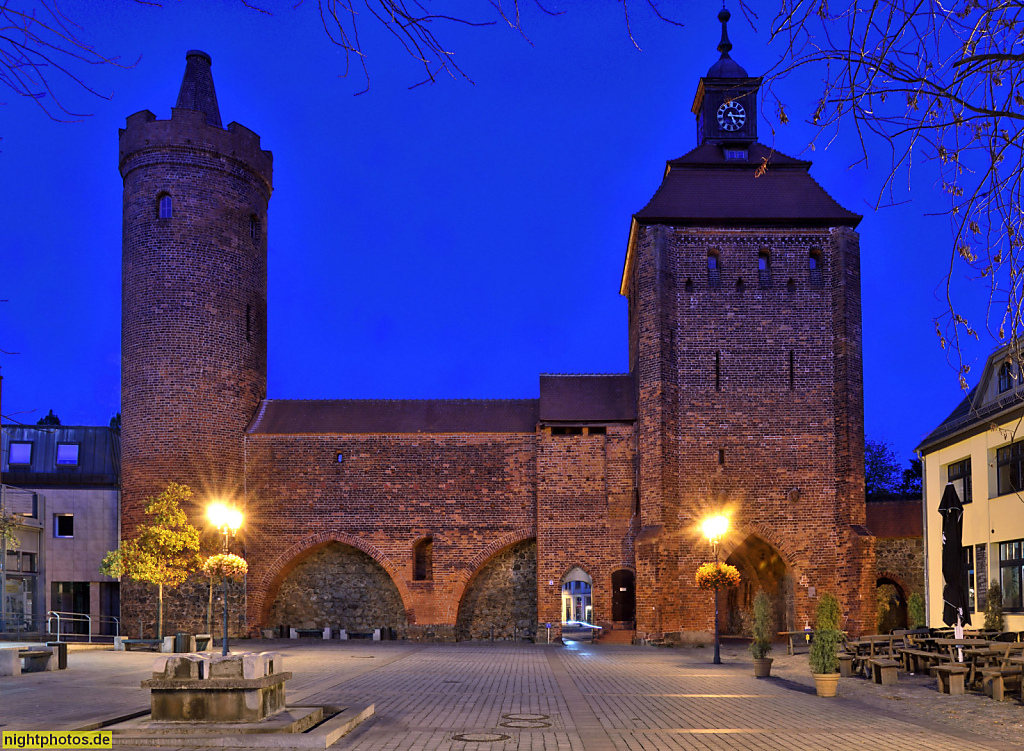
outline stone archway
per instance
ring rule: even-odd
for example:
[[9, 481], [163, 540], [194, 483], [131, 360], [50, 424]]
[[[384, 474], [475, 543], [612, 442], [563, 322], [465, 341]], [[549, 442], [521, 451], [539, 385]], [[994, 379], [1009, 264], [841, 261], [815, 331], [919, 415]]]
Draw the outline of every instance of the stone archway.
[[404, 631], [407, 621], [405, 608], [398, 589], [386, 570], [368, 554], [352, 546], [338, 542], [330, 542], [315, 549], [293, 567], [278, 589], [267, 619], [267, 626], [289, 626], [293, 628], [342, 628], [351, 633], [364, 633], [383, 627]]
[[777, 549], [755, 534], [751, 534], [731, 552], [726, 561], [740, 570], [741, 582], [739, 587], [727, 591], [725, 607], [720, 616], [720, 627], [723, 633], [750, 635], [754, 595], [764, 589], [772, 600], [775, 619], [775, 631], [794, 630], [795, 590], [792, 572]]
[[537, 621], [537, 540], [532, 538], [504, 548], [483, 564], [466, 589], [460, 602], [456, 624], [457, 638], [461, 640], [486, 639], [497, 639], [528, 638], [533, 636]]
[[879, 634], [891, 633], [894, 629], [903, 629], [908, 628], [907, 593], [903, 585], [895, 578], [883, 574], [878, 577], [876, 584], [877, 610], [877, 630]]

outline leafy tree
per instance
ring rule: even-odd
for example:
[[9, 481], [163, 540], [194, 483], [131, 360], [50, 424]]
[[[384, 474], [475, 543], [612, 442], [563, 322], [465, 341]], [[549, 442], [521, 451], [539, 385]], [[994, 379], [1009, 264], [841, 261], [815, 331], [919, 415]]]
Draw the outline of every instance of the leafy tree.
[[[881, 153], [882, 167], [871, 172], [881, 176], [875, 207], [909, 200], [912, 171], [929, 161], [934, 167], [936, 188], [943, 194], [951, 227], [949, 258], [943, 265], [945, 312], [934, 321], [940, 345], [949, 348], [963, 388], [970, 368], [961, 352], [965, 337], [976, 338], [981, 325], [970, 322], [956, 296], [953, 282], [965, 278], [981, 281], [990, 293], [985, 315], [988, 331], [1000, 341], [1014, 340], [1024, 329], [1021, 304], [1024, 293], [1024, 202], [1020, 188], [1024, 164], [1024, 58], [1020, 47], [1024, 10], [1020, 1], [990, 0], [906, 3], [899, 0], [844, 0], [832, 3], [782, 0], [770, 25], [770, 40], [783, 45], [779, 64], [766, 76], [764, 112], [774, 109], [783, 124], [790, 116], [780, 82], [799, 69], [822, 83], [812, 108], [798, 116], [819, 129], [816, 139], [826, 144], [838, 136], [852, 138], [860, 150], [860, 161], [868, 166]], [[752, 9], [740, 0], [749, 18]]]
[[922, 467], [919, 459], [911, 459], [907, 468], [901, 469], [900, 462], [892, 445], [888, 441], [865, 438], [865, 493], [867, 501], [880, 501], [905, 496], [921, 498]]
[[109, 423], [109, 427], [116, 430], [120, 430], [121, 426], [121, 413], [119, 412], [112, 416]]
[[922, 497], [922, 489], [923, 471], [921, 458], [912, 458], [909, 462], [909, 467], [903, 470], [900, 491], [902, 495], [907, 496]]
[[1002, 631], [1005, 626], [1003, 612], [1003, 608], [1001, 588], [999, 584], [992, 584], [989, 588], [987, 593], [984, 626], [985, 630]]
[[189, 501], [193, 493], [187, 486], [171, 483], [159, 495], [148, 500], [145, 510], [147, 521], [138, 526], [136, 538], [121, 542], [117, 550], [109, 552], [104, 558], [99, 573], [109, 576], [158, 585], [158, 609], [157, 638], [163, 637], [163, 588], [181, 585], [199, 565], [199, 531], [188, 522], [185, 514], [181, 509], [181, 503]]
[[61, 422], [58, 416], [54, 414], [52, 408], [48, 413], [37, 421], [37, 425], [46, 426], [60, 426]]
[[926, 618], [924, 600], [920, 593], [914, 591], [908, 599], [908, 614], [909, 628], [916, 629], [924, 627], [926, 623]]
[[877, 440], [865, 438], [865, 495], [870, 500], [878, 500], [891, 497], [897, 493], [902, 478], [898, 459], [891, 444], [883, 440]]

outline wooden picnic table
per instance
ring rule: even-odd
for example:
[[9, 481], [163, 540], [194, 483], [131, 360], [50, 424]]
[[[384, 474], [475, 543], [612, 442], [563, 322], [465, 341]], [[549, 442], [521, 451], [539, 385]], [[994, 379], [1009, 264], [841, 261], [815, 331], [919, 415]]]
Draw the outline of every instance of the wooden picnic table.
[[966, 637], [962, 639], [948, 638], [936, 638], [933, 640], [938, 650], [946, 653], [952, 655], [955, 648], [960, 647], [983, 647], [988, 646], [988, 641], [980, 638], [968, 638]]
[[778, 632], [779, 636], [787, 637], [788, 641], [788, 648], [787, 655], [794, 655], [794, 639], [797, 637], [805, 637], [805, 643], [810, 644], [813, 634], [813, 630], [809, 629], [803, 629], [805, 630], [793, 631], [782, 631]]

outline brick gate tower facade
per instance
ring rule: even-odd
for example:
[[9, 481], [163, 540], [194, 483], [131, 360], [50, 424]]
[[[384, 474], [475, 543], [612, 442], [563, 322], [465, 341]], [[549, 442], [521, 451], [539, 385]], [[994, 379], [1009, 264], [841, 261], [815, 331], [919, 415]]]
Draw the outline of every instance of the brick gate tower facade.
[[201, 511], [198, 504], [214, 498], [241, 499], [244, 482], [243, 434], [266, 390], [267, 205], [271, 194], [272, 160], [270, 152], [261, 149], [259, 136], [235, 122], [223, 128], [212, 78], [210, 56], [190, 50], [177, 102], [169, 120], [158, 120], [149, 110], [133, 114], [120, 132], [119, 167], [123, 182], [122, 437], [124, 534], [130, 537], [141, 519], [145, 499], [159, 492], [172, 480], [190, 485], [196, 493], [198, 508], [187, 510], [194, 523]]
[[[720, 555], [742, 571], [744, 585], [729, 594], [734, 617], [749, 611], [755, 591], [764, 587], [774, 596], [780, 630], [812, 624], [816, 594], [827, 590], [839, 596], [847, 626], [855, 630], [874, 627], [874, 540], [865, 528], [859, 246], [855, 227], [861, 218], [838, 205], [809, 175], [810, 163], [788, 157], [757, 142], [757, 92], [760, 82], [731, 59], [726, 27], [730, 13], [722, 10], [721, 58], [700, 81], [693, 105], [697, 128], [698, 148], [668, 163], [661, 187], [633, 220], [621, 290], [630, 300], [630, 366], [637, 388], [638, 488], [641, 501], [641, 529], [637, 540], [638, 630], [659, 633], [713, 626], [713, 611], [693, 580], [697, 566], [712, 559], [712, 549], [700, 530], [703, 518], [723, 512], [732, 522]], [[726, 630], [742, 631], [742, 623], [721, 623]]]
[[[753, 594], [762, 588], [774, 597], [779, 628], [805, 625], [821, 592], [839, 595], [848, 632], [873, 628], [874, 540], [864, 527], [863, 452], [858, 216], [842, 208], [809, 176], [810, 165], [757, 143], [756, 96], [759, 83], [730, 58], [723, 11], [721, 58], [701, 80], [694, 103], [699, 145], [668, 165], [660, 188], [632, 221], [620, 290], [629, 300], [629, 373], [541, 376], [537, 400], [291, 400], [266, 397], [266, 210], [271, 191], [271, 157], [256, 135], [235, 123], [222, 128], [207, 54], [190, 51], [177, 105], [163, 122], [146, 110], [131, 116], [121, 134], [120, 170], [124, 180], [123, 427], [124, 531], [132, 534], [146, 499], [173, 481], [191, 485], [197, 496], [189, 520], [203, 527], [202, 506], [214, 498], [232, 501], [246, 513], [241, 547], [250, 573], [238, 591], [231, 631], [343, 629], [348, 633], [391, 632], [412, 639], [557, 638], [565, 625], [585, 618], [629, 638], [703, 640], [713, 628], [709, 595], [694, 587], [694, 571], [712, 556], [699, 522], [712, 513], [727, 513], [733, 522], [720, 554], [740, 569], [743, 583], [723, 600], [723, 631], [741, 633]], [[203, 629], [207, 591], [186, 585], [170, 602], [166, 629]], [[122, 612], [127, 624], [156, 621], [144, 588], [125, 587]]]

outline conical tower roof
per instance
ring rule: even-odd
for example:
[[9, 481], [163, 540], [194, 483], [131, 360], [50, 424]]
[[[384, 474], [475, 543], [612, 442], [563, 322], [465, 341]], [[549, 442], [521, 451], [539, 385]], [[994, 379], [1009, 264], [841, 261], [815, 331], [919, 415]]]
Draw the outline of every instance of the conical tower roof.
[[206, 122], [212, 126], [223, 127], [211, 71], [212, 59], [207, 53], [197, 50], [189, 50], [186, 55], [186, 66], [175, 108], [202, 112], [206, 114]]

